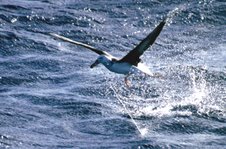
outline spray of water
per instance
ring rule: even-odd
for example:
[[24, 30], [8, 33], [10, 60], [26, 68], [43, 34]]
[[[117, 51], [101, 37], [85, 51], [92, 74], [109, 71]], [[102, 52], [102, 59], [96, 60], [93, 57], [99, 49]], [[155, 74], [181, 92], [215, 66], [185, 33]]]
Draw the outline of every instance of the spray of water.
[[178, 6], [172, 10], [167, 13], [166, 17], [166, 21], [168, 25], [172, 24], [173, 18], [177, 15], [179, 14], [186, 9], [186, 5], [180, 5]]
[[147, 129], [145, 128], [140, 128], [137, 123], [134, 119], [131, 113], [127, 108], [123, 101], [121, 99], [120, 94], [117, 93], [115, 88], [111, 83], [111, 88], [114, 93], [116, 98], [122, 106], [124, 109], [126, 113], [130, 117], [131, 121], [135, 126], [142, 137], [146, 135], [144, 134], [147, 134]]

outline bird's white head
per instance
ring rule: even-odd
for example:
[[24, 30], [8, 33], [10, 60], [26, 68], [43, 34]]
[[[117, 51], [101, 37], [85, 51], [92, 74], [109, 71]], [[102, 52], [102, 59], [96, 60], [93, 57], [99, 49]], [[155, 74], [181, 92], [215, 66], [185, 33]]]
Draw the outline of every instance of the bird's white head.
[[112, 63], [111, 59], [108, 57], [104, 55], [100, 55], [97, 59], [90, 67], [90, 68], [94, 68], [96, 66], [100, 63], [102, 63], [105, 67], [109, 67]]

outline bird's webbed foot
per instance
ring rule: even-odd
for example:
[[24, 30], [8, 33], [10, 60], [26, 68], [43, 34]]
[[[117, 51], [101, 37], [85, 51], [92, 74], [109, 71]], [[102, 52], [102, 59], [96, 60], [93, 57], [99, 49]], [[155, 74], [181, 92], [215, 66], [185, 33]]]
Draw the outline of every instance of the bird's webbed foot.
[[131, 86], [131, 83], [128, 79], [129, 75], [130, 74], [126, 75], [125, 80], [124, 78], [125, 84], [128, 88], [129, 87]]

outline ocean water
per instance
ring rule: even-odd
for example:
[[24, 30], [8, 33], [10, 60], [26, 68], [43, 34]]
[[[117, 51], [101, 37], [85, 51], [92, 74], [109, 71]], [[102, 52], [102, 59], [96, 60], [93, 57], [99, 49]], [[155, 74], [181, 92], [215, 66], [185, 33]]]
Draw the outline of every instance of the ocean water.
[[[63, 0], [59, 1], [51, 0], [0, 0], [0, 148], [26, 149], [57, 148], [134, 148], [226, 148], [226, 2], [222, 0], [171, 1], [155, 0], [122, 0], [118, 1], [108, 0]], [[154, 72], [162, 73], [164, 79], [148, 78], [141, 76], [133, 76], [129, 78], [131, 85], [128, 89], [124, 83], [124, 76], [112, 73], [101, 65], [93, 69], [88, 68], [96, 59], [97, 55], [86, 49], [53, 38], [48, 33], [56, 33], [106, 51], [116, 56], [121, 57], [136, 46], [165, 16], [169, 16], [169, 21], [152, 47], [141, 57], [145, 64]]]

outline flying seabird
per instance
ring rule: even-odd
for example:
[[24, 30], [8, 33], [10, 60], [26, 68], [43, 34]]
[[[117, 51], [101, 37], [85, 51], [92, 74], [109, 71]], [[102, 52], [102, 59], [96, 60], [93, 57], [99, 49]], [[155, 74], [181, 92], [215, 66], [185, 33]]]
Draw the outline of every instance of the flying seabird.
[[119, 59], [113, 56], [107, 52], [102, 50], [97, 49], [91, 46], [65, 37], [54, 33], [50, 33], [53, 37], [58, 38], [64, 41], [77, 45], [84, 47], [91, 50], [99, 55], [97, 59], [90, 67], [90, 68], [94, 68], [96, 66], [100, 63], [104, 65], [107, 69], [113, 72], [126, 75], [125, 80], [127, 87], [129, 83], [127, 79], [129, 75], [134, 73], [137, 72], [142, 72], [152, 77], [159, 77], [159, 75], [157, 75], [151, 72], [141, 61], [140, 56], [154, 43], [156, 39], [159, 35], [163, 28], [166, 23], [166, 19], [164, 19], [164, 20], [160, 22], [158, 26], [145, 38], [132, 50], [126, 55], [123, 58]]

